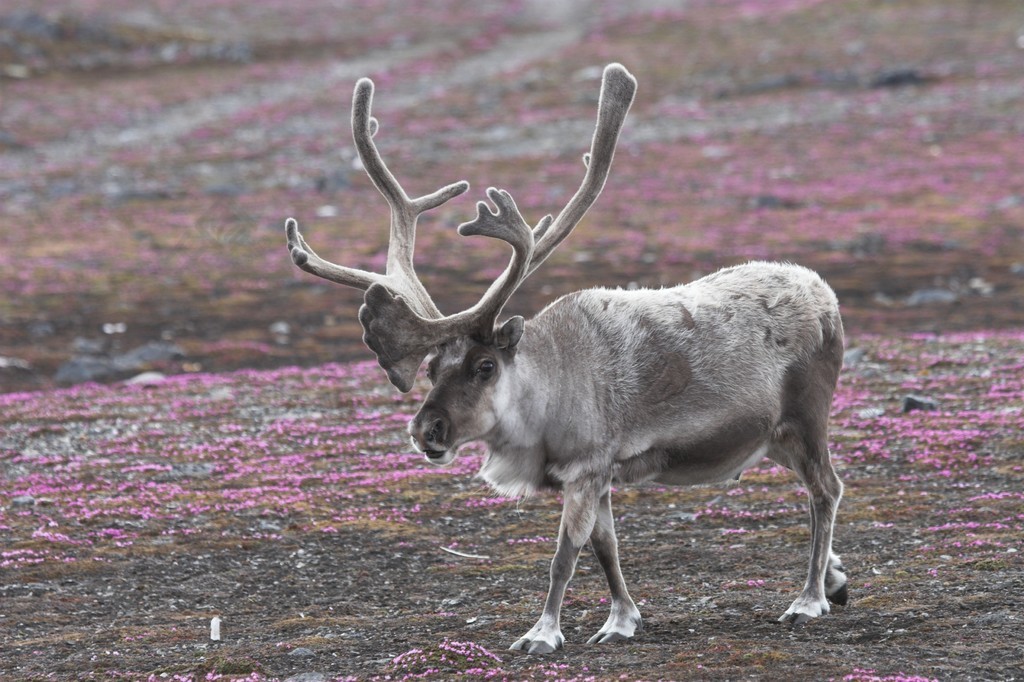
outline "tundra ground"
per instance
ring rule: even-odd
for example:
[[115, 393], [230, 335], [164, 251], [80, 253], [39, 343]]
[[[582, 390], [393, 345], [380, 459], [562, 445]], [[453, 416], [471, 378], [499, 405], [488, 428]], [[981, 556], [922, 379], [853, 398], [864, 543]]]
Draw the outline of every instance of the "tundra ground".
[[[1000, 680], [1020, 678], [1024, 448], [1024, 128], [1024, 7], [1016, 1], [693, 0], [680, 10], [669, 3], [440, 2], [387, 13], [369, 3], [303, 2], [103, 2], [103, 12], [72, 0], [9, 0], [0, 13], [0, 351], [0, 678], [15, 679], [387, 678]], [[313, 247], [327, 259], [367, 268], [382, 268], [388, 216], [382, 200], [353, 161], [347, 114], [356, 78], [375, 78], [380, 151], [412, 195], [466, 177], [471, 192], [420, 221], [417, 268], [445, 311], [468, 307], [504, 266], [508, 254], [495, 244], [454, 234], [489, 184], [509, 189], [528, 219], [559, 209], [581, 179], [602, 65], [624, 63], [640, 81], [605, 193], [575, 232], [509, 303], [508, 314], [531, 314], [555, 297], [584, 286], [668, 286], [753, 257], [796, 261], [819, 270], [840, 295], [850, 350], [834, 408], [831, 445], [847, 487], [835, 538], [850, 578], [850, 604], [796, 631], [778, 623], [806, 573], [806, 499], [789, 472], [763, 465], [732, 485], [693, 489], [625, 488], [614, 496], [624, 573], [646, 621], [644, 631], [630, 643], [585, 647], [606, 617], [606, 587], [586, 549], [564, 609], [565, 650], [542, 660], [504, 651], [539, 615], [557, 528], [558, 499], [496, 499], [472, 478], [482, 452], [469, 448], [449, 470], [434, 470], [408, 451], [403, 427], [423, 389], [402, 400], [359, 343], [358, 293], [329, 286], [293, 268], [284, 246], [283, 219], [294, 215]], [[176, 345], [182, 352], [69, 387], [58, 386], [57, 371], [85, 356], [102, 363], [153, 341]], [[119, 383], [143, 368], [165, 373], [147, 386]], [[223, 618], [221, 643], [208, 640], [212, 617]], [[902, 411], [909, 393], [928, 409]]]

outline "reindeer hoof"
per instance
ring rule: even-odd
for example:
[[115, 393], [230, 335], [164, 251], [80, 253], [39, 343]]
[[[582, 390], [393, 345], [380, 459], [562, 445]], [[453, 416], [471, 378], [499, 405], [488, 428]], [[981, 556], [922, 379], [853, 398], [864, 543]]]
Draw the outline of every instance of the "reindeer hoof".
[[782, 616], [778, 620], [783, 623], [788, 623], [795, 627], [802, 626], [814, 618], [828, 614], [830, 610], [829, 604], [826, 598], [812, 595], [802, 595], [798, 597]]
[[510, 647], [510, 650], [524, 651], [529, 654], [534, 655], [543, 655], [552, 653], [562, 648], [564, 640], [560, 632], [548, 633], [546, 637], [543, 632], [532, 631], [518, 640]]
[[510, 650], [524, 651], [531, 655], [543, 655], [552, 653], [562, 647], [542, 640], [530, 640], [524, 637], [511, 646]]
[[827, 595], [828, 600], [837, 605], [843, 606], [847, 605], [849, 597], [847, 585], [843, 584], [834, 594]]
[[597, 644], [613, 642], [625, 641], [632, 638], [617, 632], [611, 632], [609, 633], [599, 633], [586, 642], [589, 644]]
[[556, 647], [552, 646], [550, 643], [542, 641], [536, 641], [531, 644], [527, 653], [533, 655], [544, 655], [552, 653], [556, 651]]
[[788, 614], [787, 622], [794, 628], [802, 627], [812, 620], [813, 617], [807, 614], [801, 613]]
[[608, 620], [599, 632], [588, 640], [587, 644], [597, 644], [629, 640], [642, 629], [642, 619], [635, 606], [624, 613], [614, 613], [609, 616]]

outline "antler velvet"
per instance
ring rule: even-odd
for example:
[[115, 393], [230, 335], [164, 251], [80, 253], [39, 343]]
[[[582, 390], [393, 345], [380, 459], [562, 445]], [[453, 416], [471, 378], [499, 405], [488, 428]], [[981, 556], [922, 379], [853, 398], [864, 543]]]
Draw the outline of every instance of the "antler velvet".
[[469, 189], [466, 182], [453, 183], [422, 197], [410, 199], [384, 163], [372, 140], [379, 126], [370, 113], [374, 86], [368, 78], [358, 80], [353, 97], [352, 124], [354, 141], [366, 172], [391, 207], [391, 230], [385, 275], [337, 265], [320, 258], [307, 244], [293, 218], [286, 221], [288, 248], [294, 263], [307, 272], [335, 282], [365, 290], [364, 302], [359, 311], [364, 343], [374, 352], [392, 384], [405, 393], [411, 390], [419, 367], [430, 350], [458, 336], [470, 336], [483, 343], [494, 343], [495, 324], [503, 306], [526, 277], [535, 270], [568, 235], [601, 193], [611, 165], [618, 136], [635, 94], [636, 81], [621, 64], [611, 64], [604, 69], [596, 126], [589, 153], [583, 157], [587, 169], [581, 186], [556, 218], [547, 215], [531, 230], [508, 191], [490, 188], [486, 192], [495, 209], [478, 201], [476, 218], [459, 226], [458, 231], [463, 236], [482, 235], [508, 242], [514, 251], [508, 266], [473, 307], [449, 316], [442, 315], [416, 275], [413, 265], [416, 223], [419, 214], [444, 203]]
[[334, 264], [321, 258], [309, 246], [299, 231], [297, 222], [290, 217], [286, 222], [287, 244], [293, 262], [301, 269], [333, 282], [364, 290], [376, 283], [386, 286], [397, 294], [403, 296], [417, 312], [428, 317], [440, 317], [441, 313], [415, 273], [413, 262], [417, 217], [425, 211], [438, 207], [469, 189], [469, 182], [462, 181], [450, 184], [432, 193], [413, 199], [409, 197], [384, 162], [373, 140], [379, 128], [378, 122], [371, 114], [374, 85], [370, 79], [364, 78], [358, 81], [354, 89], [351, 119], [353, 140], [364, 169], [376, 188], [385, 198], [391, 209], [391, 221], [386, 270], [385, 275]]

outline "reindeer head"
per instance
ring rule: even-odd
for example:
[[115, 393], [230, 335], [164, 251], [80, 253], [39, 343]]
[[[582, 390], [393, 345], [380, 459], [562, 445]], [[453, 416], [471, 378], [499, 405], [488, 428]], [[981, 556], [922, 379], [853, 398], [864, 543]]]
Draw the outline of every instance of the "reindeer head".
[[356, 147], [366, 172], [391, 206], [391, 230], [385, 275], [333, 264], [320, 258], [307, 244], [293, 218], [286, 221], [288, 247], [293, 261], [299, 268], [330, 281], [366, 290], [359, 314], [365, 344], [373, 351], [392, 384], [404, 393], [410, 391], [425, 357], [432, 355], [428, 375], [434, 387], [409, 427], [414, 443], [434, 463], [447, 465], [458, 445], [484, 436], [493, 425], [495, 396], [526, 327], [522, 317], [514, 317], [498, 325], [501, 309], [520, 284], [565, 239], [600, 194], [610, 168], [618, 135], [635, 93], [636, 81], [620, 64], [611, 64], [604, 70], [596, 128], [589, 153], [583, 156], [586, 172], [582, 184], [557, 217], [545, 216], [531, 229], [508, 192], [490, 187], [486, 192], [495, 209], [479, 201], [476, 219], [458, 226], [462, 236], [483, 235], [507, 242], [514, 250], [509, 265], [473, 307], [449, 316], [442, 315], [414, 272], [413, 255], [417, 217], [426, 210], [437, 207], [470, 188], [465, 181], [448, 185], [429, 195], [410, 200], [381, 158], [372, 139], [379, 125], [370, 114], [374, 83], [364, 78], [357, 83], [353, 97], [352, 126]]

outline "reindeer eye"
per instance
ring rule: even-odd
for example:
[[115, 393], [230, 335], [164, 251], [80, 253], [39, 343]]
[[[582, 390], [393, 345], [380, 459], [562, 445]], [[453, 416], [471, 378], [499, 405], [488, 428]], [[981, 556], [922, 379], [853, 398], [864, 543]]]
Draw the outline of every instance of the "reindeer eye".
[[485, 359], [478, 364], [476, 374], [485, 377], [485, 378], [494, 372], [496, 365], [494, 361], [489, 359]]

